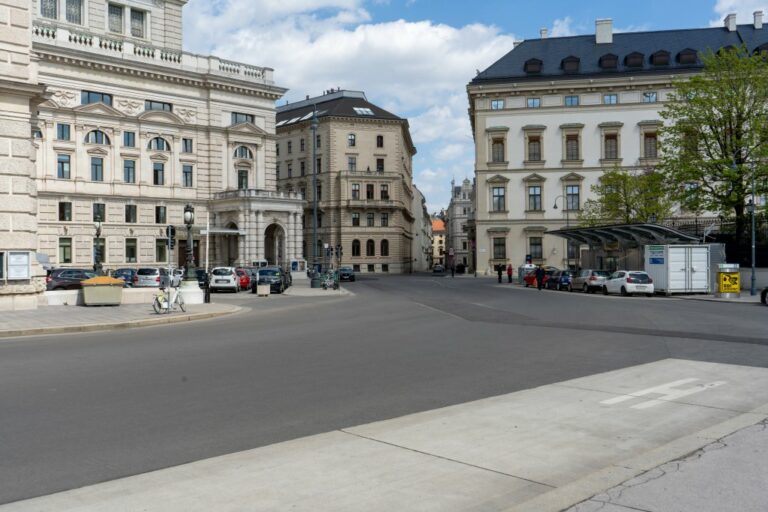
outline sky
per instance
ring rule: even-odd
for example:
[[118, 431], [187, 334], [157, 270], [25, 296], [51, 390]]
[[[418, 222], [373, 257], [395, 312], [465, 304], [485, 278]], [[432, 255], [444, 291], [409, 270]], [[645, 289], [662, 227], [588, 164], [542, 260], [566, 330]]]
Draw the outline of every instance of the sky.
[[539, 29], [548, 28], [551, 37], [593, 33], [596, 18], [612, 18], [616, 31], [638, 31], [719, 26], [727, 13], [736, 12], [740, 23], [750, 23], [753, 11], [763, 9], [768, 15], [768, 0], [646, 0], [641, 3], [625, 0], [415, 0], [190, 0], [184, 10], [184, 50], [217, 56], [231, 60], [274, 68], [276, 85], [290, 89], [278, 105], [335, 88], [364, 91], [370, 102], [409, 120], [411, 133], [418, 151], [414, 159], [414, 182], [425, 195], [430, 213], [448, 207], [451, 181], [474, 177], [474, 148], [469, 120], [466, 87], [478, 70], [484, 70], [512, 49], [514, 40], [539, 38]]

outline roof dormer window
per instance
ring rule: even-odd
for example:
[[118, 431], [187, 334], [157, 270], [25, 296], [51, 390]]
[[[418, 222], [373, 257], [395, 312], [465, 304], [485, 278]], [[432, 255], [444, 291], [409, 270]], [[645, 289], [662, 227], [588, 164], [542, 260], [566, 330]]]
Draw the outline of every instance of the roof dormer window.
[[574, 56], [568, 56], [561, 61], [561, 67], [565, 73], [577, 73], [579, 69], [580, 59]]
[[605, 70], [612, 69], [616, 69], [618, 65], [618, 56], [614, 54], [606, 54], [601, 56], [599, 60], [599, 67]]
[[526, 61], [524, 65], [524, 71], [529, 74], [536, 74], [541, 72], [543, 63], [540, 59], [533, 58]]
[[688, 65], [697, 64], [698, 60], [697, 52], [692, 49], [688, 48], [680, 51], [677, 55], [677, 63], [684, 65]]
[[661, 50], [654, 53], [651, 57], [651, 64], [655, 66], [665, 66], [669, 65], [670, 61], [670, 53], [665, 50]]
[[639, 68], [643, 67], [644, 57], [643, 53], [636, 52], [632, 52], [625, 57], [624, 63], [626, 67], [633, 68]]

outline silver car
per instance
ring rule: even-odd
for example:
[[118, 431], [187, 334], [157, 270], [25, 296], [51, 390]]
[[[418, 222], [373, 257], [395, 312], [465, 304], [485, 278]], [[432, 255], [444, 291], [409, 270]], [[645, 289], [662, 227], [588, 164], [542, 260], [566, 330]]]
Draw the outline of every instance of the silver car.
[[584, 269], [585, 270], [580, 270], [576, 276], [572, 278], [569, 290], [583, 291], [585, 293], [593, 293], [602, 289], [610, 274], [607, 270]]
[[162, 287], [167, 288], [171, 282], [169, 276], [167, 269], [162, 267], [144, 267], [138, 269], [134, 279], [134, 287]]
[[214, 291], [227, 290], [236, 292], [240, 292], [240, 279], [237, 275], [234, 267], [214, 267], [211, 272], [209, 288], [212, 292]]

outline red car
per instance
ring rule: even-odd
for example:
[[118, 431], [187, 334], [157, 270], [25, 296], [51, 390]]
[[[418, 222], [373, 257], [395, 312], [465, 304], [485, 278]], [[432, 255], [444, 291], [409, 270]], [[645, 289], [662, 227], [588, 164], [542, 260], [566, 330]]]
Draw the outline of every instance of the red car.
[[242, 268], [236, 268], [235, 271], [240, 281], [240, 289], [248, 290], [250, 287], [250, 282], [251, 280], [249, 274]]
[[[536, 271], [532, 270], [525, 275], [524, 278], [525, 287], [533, 286], [537, 286], [536, 279]], [[543, 279], [542, 287], [546, 286], [547, 281], [551, 277], [553, 273], [560, 270], [554, 267], [545, 267], [545, 273]]]

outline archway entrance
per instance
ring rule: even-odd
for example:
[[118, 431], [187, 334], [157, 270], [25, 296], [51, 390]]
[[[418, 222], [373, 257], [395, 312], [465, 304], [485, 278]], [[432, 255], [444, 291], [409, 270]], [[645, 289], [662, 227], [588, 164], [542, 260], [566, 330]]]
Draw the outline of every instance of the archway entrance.
[[[239, 236], [236, 232], [234, 233], [222, 235], [222, 261], [225, 266], [235, 266], [239, 258]], [[229, 223], [225, 228], [237, 231], [239, 229], [235, 223]]]
[[285, 244], [286, 240], [285, 231], [279, 224], [270, 224], [265, 231], [265, 258], [269, 263], [271, 265], [276, 265], [285, 266], [286, 263], [285, 258]]

